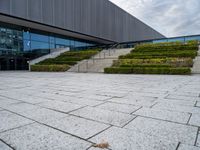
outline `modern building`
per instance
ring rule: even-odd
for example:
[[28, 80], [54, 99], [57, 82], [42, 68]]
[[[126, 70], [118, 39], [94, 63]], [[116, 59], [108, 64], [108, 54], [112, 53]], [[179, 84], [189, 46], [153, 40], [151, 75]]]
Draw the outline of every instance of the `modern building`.
[[129, 41], [138, 41], [165, 38], [164, 36], [117, 6], [108, 0], [0, 0], [0, 70], [20, 70], [27, 69], [27, 64], [28, 60], [41, 56], [50, 52], [50, 49], [69, 47], [72, 49], [79, 49], [99, 45], [119, 43]]

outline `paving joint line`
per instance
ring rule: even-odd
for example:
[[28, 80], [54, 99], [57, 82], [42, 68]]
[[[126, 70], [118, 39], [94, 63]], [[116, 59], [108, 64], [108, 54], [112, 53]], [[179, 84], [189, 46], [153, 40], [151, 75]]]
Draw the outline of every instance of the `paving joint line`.
[[138, 116], [135, 116], [133, 119], [129, 120], [126, 124], [121, 127], [122, 128], [123, 128], [136, 119]]
[[100, 134], [109, 129], [114, 126], [112, 125], [110, 125], [110, 126], [101, 131], [90, 137], [85, 140], [88, 140], [98, 135], [99, 134]]
[[[0, 133], [0, 134], [14, 130], [20, 128], [28, 126], [33, 124], [37, 121], [34, 121], [34, 122], [26, 124], [16, 127], [5, 130], [1, 132]], [[32, 121], [33, 121], [33, 120], [32, 119]]]
[[135, 112], [143, 108], [143, 106], [140, 107], [129, 114], [134, 115]]
[[178, 150], [180, 146], [181, 142], [178, 142], [178, 144], [175, 150]]
[[99, 121], [88, 118], [87, 118], [80, 116], [72, 114], [69, 114], [69, 115], [80, 118], [88, 120], [93, 121], [97, 123], [103, 124], [111, 126], [114, 126], [120, 128], [122, 127], [115, 125], [104, 122]]
[[103, 105], [107, 103], [109, 103], [109, 101], [105, 101], [105, 102], [92, 106], [93, 107], [97, 108], [99, 106]]
[[192, 116], [192, 113], [188, 113], [190, 114], [189, 118], [187, 122], [187, 125], [189, 125], [190, 120]]
[[48, 125], [44, 123], [39, 123], [45, 126], [56, 130], [61, 132], [72, 136], [80, 139], [88, 142], [92, 144], [95, 144], [93, 142], [89, 141], [86, 140], [88, 139], [85, 139], [76, 135], [70, 133], [62, 130], [54, 127], [50, 125]]
[[160, 102], [155, 102], [154, 104], [149, 107], [150, 108], [152, 108]]
[[[153, 119], [156, 120], [163, 121], [171, 123], [175, 123], [178, 124], [192, 127], [195, 127], [200, 128], [198, 126], [190, 125], [191, 124], [186, 124], [178, 122], [177, 122], [166, 120], [161, 119], [157, 118], [150, 117], [146, 116], [138, 115], [137, 116], [145, 118]], [[135, 115], [136, 115], [136, 114], [135, 113]]]
[[200, 126], [197, 131], [196, 137], [195, 140], [194, 146], [198, 146], [197, 145], [198, 138], [200, 138], [199, 136], [200, 132]]
[[16, 149], [4, 141], [5, 140], [0, 139], [0, 141], [6, 145], [10, 148], [14, 150], [16, 150]]

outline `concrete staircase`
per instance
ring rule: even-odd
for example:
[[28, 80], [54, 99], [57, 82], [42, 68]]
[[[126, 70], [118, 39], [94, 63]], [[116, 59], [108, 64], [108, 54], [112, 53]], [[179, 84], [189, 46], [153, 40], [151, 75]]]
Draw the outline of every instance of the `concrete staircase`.
[[195, 74], [200, 74], [200, 47], [199, 45], [198, 55], [194, 60], [193, 59], [194, 63], [192, 70], [192, 73]]
[[104, 68], [112, 66], [113, 62], [113, 60], [117, 60], [120, 55], [124, 55], [130, 53], [130, 51], [133, 49], [128, 48], [130, 49], [114, 49], [104, 50], [99, 53], [90, 59], [86, 60], [84, 60], [80, 62], [69, 70], [67, 71], [69, 72], [73, 72], [90, 73], [102, 73], [104, 72]]
[[57, 57], [63, 53], [68, 51], [71, 49], [69, 48], [62, 48], [58, 49], [51, 49], [49, 54], [42, 56], [38, 58], [34, 59], [30, 61], [29, 62], [29, 69], [30, 71], [30, 66], [38, 63], [46, 59], [52, 58], [56, 58]]

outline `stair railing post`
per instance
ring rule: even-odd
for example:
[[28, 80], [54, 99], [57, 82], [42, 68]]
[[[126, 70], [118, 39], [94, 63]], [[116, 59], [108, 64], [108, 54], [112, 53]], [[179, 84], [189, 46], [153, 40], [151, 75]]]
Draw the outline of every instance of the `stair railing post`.
[[93, 58], [92, 56], [93, 64], [95, 63], [94, 59], [94, 55]]
[[80, 71], [79, 64], [78, 65], [78, 73]]
[[86, 66], [86, 73], [88, 70], [88, 66], [89, 68], [88, 64], [89, 66], [88, 61], [87, 59]]

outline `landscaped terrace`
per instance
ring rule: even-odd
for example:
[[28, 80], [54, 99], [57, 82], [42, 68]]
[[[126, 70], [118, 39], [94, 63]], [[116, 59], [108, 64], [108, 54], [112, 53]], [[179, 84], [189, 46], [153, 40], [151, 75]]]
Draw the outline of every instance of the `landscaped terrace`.
[[105, 68], [105, 73], [111, 73], [132, 74], [189, 74], [191, 73], [191, 69], [190, 69], [193, 65], [193, 59], [197, 56], [198, 46], [198, 42], [196, 41], [190, 41], [186, 43], [176, 42], [167, 43], [149, 44], [144, 44], [138, 45], [132, 50], [130, 54], [124, 55], [119, 57], [119, 59], [113, 62], [113, 66], [109, 68]]

